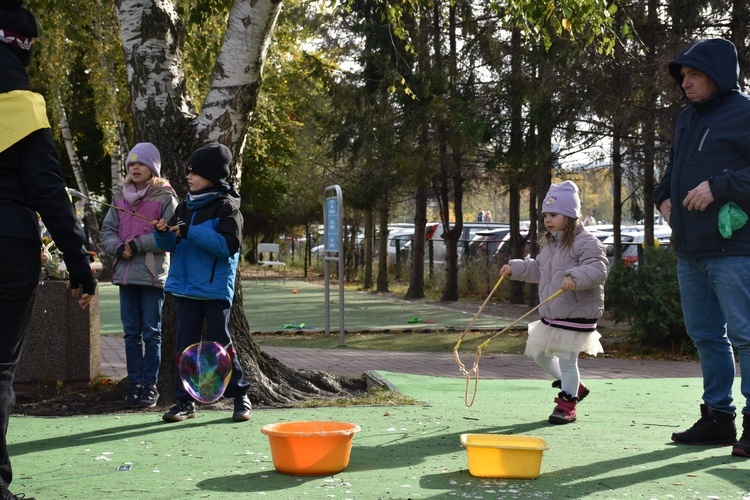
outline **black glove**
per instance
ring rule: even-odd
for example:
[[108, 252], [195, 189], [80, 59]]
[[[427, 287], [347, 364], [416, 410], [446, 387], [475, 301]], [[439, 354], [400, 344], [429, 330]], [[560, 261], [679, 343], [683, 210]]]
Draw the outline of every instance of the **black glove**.
[[121, 259], [123, 258], [123, 253], [125, 250], [127, 245], [123, 244], [119, 246], [116, 252], [118, 258]]
[[133, 255], [137, 253], [138, 252], [136, 243], [134, 240], [130, 240], [128, 244], [131, 250], [131, 252]]
[[89, 272], [84, 272], [79, 274], [75, 273], [70, 274], [70, 285], [72, 291], [79, 288], [83, 288], [83, 293], [91, 295], [95, 295], [97, 281], [94, 278], [93, 274], [89, 269]]
[[178, 217], [176, 221], [176, 224], [179, 228], [179, 232], [178, 234], [181, 238], [186, 239], [188, 231], [189, 225], [185, 223], [182, 219]]

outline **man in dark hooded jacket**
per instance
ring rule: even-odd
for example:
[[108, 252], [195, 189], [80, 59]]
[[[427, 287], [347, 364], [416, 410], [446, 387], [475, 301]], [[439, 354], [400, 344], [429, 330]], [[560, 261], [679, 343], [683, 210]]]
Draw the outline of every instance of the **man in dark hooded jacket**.
[[[740, 91], [738, 58], [735, 46], [726, 39], [698, 39], [669, 64], [669, 72], [679, 85], [689, 106], [678, 116], [670, 161], [663, 178], [654, 192], [653, 199], [659, 211], [672, 228], [678, 260], [678, 270], [683, 314], [687, 331], [698, 350], [703, 376], [701, 417], [689, 430], [672, 434], [672, 441], [693, 445], [733, 445], [732, 455], [750, 458], [750, 226], [744, 223], [750, 210], [750, 96]], [[738, 355], [742, 375], [741, 391], [745, 399], [742, 437], [736, 440], [735, 411], [732, 391], [735, 375], [734, 347]]]
[[73, 295], [82, 308], [88, 306], [95, 292], [96, 284], [91, 271], [89, 255], [84, 246], [84, 234], [66, 190], [66, 186], [61, 174], [43, 97], [30, 91], [25, 67], [30, 63], [32, 45], [38, 34], [34, 16], [22, 6], [22, 0], [0, 0], [0, 218], [3, 222], [0, 226], [0, 315], [3, 325], [0, 335], [0, 500], [23, 498], [8, 491], [13, 475], [7, 451], [6, 433], [14, 397], [12, 384], [15, 371], [34, 310], [41, 268], [41, 241], [37, 212], [49, 231], [67, 266]]

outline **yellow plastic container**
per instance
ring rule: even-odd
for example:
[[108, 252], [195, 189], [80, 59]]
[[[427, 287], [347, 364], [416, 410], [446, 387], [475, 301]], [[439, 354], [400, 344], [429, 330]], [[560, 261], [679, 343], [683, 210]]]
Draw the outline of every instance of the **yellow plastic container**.
[[307, 476], [314, 476], [335, 474], [343, 470], [348, 466], [354, 433], [361, 431], [361, 427], [353, 423], [325, 421], [299, 421], [262, 425], [261, 432], [268, 436], [274, 466], [278, 472], [292, 475]]
[[545, 441], [541, 438], [531, 436], [515, 435], [469, 434], [462, 434], [460, 438], [461, 444], [466, 448], [468, 457], [469, 471], [474, 477], [496, 478], [536, 479], [540, 474], [543, 451], [549, 448]]

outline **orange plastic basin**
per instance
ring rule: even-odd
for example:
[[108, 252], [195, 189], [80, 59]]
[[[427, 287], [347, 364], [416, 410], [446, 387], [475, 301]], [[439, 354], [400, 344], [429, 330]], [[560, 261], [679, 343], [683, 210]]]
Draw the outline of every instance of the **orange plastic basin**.
[[301, 421], [270, 424], [262, 426], [261, 432], [268, 436], [274, 466], [278, 472], [292, 475], [313, 476], [335, 474], [345, 469], [349, 462], [353, 435], [361, 430], [360, 426], [351, 423], [326, 421]]

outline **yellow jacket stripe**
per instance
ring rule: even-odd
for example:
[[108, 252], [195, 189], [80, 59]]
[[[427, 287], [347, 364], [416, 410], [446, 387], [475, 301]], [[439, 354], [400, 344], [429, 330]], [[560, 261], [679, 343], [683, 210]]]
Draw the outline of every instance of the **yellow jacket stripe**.
[[43, 97], [39, 94], [24, 90], [16, 90], [5, 93], [0, 93], [0, 152], [4, 151], [28, 135], [37, 130], [50, 127], [46, 111], [46, 105]]

